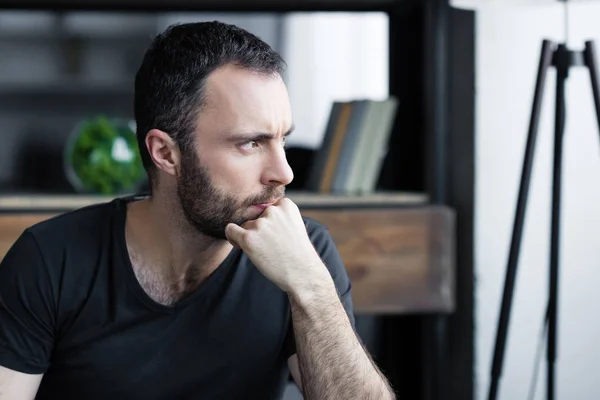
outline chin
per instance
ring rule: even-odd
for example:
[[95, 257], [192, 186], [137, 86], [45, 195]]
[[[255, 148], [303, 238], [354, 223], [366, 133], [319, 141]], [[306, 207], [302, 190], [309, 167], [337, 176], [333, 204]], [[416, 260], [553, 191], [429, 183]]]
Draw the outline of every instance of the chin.
[[207, 237], [219, 240], [227, 240], [227, 238], [225, 234], [225, 228], [221, 229], [207, 229], [206, 227], [202, 227], [196, 226], [196, 229], [199, 234]]
[[249, 221], [256, 220], [262, 216], [263, 211], [259, 211], [261, 212], [253, 212], [249, 214], [249, 216], [244, 218], [243, 220], [244, 222]]

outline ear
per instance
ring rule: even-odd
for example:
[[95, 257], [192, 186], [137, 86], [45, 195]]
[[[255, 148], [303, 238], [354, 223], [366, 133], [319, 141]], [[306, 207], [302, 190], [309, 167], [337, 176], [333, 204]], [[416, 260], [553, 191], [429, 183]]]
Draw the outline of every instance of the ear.
[[158, 169], [172, 176], [176, 176], [178, 172], [180, 164], [180, 152], [178, 147], [168, 134], [166, 132], [156, 129], [152, 129], [146, 134], [145, 143], [151, 158]]

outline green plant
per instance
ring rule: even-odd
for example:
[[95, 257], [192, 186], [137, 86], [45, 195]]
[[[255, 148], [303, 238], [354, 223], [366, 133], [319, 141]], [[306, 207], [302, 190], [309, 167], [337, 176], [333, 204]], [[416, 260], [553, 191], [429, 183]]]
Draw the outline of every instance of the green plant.
[[130, 127], [127, 121], [119, 121], [111, 120], [103, 116], [83, 121], [76, 133], [68, 152], [68, 163], [71, 170], [71, 176], [76, 178], [74, 184], [81, 191], [103, 194], [115, 194], [134, 190], [144, 177], [145, 173], [139, 152], [134, 131]]

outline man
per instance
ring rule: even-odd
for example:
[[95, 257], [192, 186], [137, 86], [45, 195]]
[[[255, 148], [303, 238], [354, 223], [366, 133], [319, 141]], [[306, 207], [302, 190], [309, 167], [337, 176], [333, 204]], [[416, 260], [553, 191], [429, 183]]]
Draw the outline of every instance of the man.
[[152, 188], [150, 196], [130, 196], [67, 213], [25, 230], [0, 264], [0, 399], [279, 399], [290, 372], [307, 399], [393, 399], [388, 383], [359, 342], [354, 331], [349, 279], [328, 231], [318, 222], [302, 217], [296, 205], [284, 195], [284, 188], [294, 178], [283, 151], [286, 137], [292, 130], [291, 106], [282, 77], [284, 62], [269, 46], [251, 34], [233, 26], [216, 22], [174, 25], [157, 37], [147, 52], [135, 79], [135, 114], [139, 146]]

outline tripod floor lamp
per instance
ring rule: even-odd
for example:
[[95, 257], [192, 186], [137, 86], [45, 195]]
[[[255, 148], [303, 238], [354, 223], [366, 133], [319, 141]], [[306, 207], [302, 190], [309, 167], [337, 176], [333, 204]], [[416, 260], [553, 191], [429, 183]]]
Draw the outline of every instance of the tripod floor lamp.
[[[554, 119], [554, 145], [550, 245], [549, 285], [548, 306], [546, 311], [547, 337], [546, 359], [547, 363], [546, 386], [546, 396], [548, 400], [555, 400], [555, 368], [557, 341], [556, 337], [558, 300], [560, 219], [561, 203], [561, 183], [563, 144], [566, 112], [565, 88], [570, 68], [586, 68], [589, 73], [590, 93], [594, 101], [596, 118], [600, 130], [600, 95], [597, 57], [594, 41], [586, 41], [582, 50], [570, 50], [565, 43], [556, 43], [545, 39], [542, 44], [537, 74], [519, 190], [506, 271], [500, 314], [498, 322], [491, 372], [491, 379], [488, 400], [496, 400], [502, 369], [513, 295], [530, 183], [542, 102], [544, 95], [548, 69], [554, 68], [556, 72], [556, 85]], [[568, 21], [567, 1], [555, 0], [565, 3], [565, 20]]]

